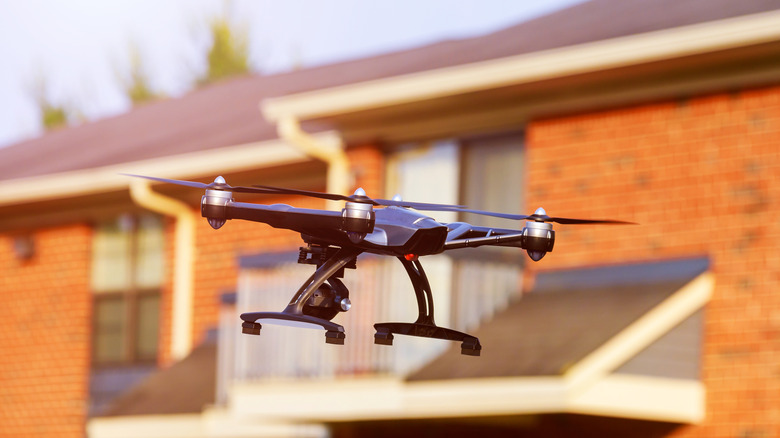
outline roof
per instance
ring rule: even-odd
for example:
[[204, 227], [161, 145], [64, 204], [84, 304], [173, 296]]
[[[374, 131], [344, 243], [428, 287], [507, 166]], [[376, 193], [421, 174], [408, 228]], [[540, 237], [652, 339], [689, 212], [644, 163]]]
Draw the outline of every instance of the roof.
[[31, 177], [201, 151], [276, 138], [275, 127], [262, 118], [258, 110], [258, 102], [267, 98], [431, 70], [639, 33], [766, 11], [780, 9], [780, 0], [745, 0], [737, 2], [729, 0], [654, 0], [650, 1], [592, 0], [485, 36], [437, 43], [414, 49], [270, 76], [249, 76], [211, 85], [178, 98], [160, 101], [137, 107], [125, 114], [51, 132], [43, 136], [0, 149], [0, 180]]
[[563, 375], [572, 366], [622, 331], [708, 268], [707, 259], [688, 259], [546, 272], [539, 274], [532, 291], [500, 313], [473, 333], [484, 347], [480, 361], [460, 361], [458, 344], [420, 370], [408, 377], [410, 381], [473, 378], [527, 376], [550, 376]]
[[205, 406], [213, 404], [216, 400], [217, 344], [212, 340], [207, 340], [192, 351], [190, 355], [166, 369], [154, 373], [139, 384], [112, 402], [100, 415], [105, 417], [168, 414], [200, 413]]

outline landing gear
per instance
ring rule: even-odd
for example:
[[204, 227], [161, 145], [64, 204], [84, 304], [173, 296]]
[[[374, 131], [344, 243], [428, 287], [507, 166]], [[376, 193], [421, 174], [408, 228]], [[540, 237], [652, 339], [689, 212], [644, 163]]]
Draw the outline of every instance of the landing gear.
[[[348, 310], [351, 306], [348, 289], [339, 278], [343, 276], [343, 268], [354, 268], [354, 261], [361, 251], [353, 248], [311, 247], [301, 249], [300, 263], [316, 264], [317, 268], [314, 274], [301, 286], [283, 312], [252, 312], [242, 314], [242, 332], [246, 334], [259, 335], [262, 327], [258, 320], [293, 322], [306, 326], [318, 326], [326, 330], [325, 339], [327, 344], [343, 345], [345, 340], [344, 327], [331, 321], [337, 314]], [[401, 335], [434, 338], [461, 342], [461, 354], [479, 357], [482, 347], [476, 337], [447, 328], [437, 326], [434, 320], [434, 306], [432, 292], [426, 275], [420, 262], [416, 259], [412, 261], [399, 257], [411, 280], [417, 300], [418, 310], [418, 319], [413, 323], [404, 323], [396, 322], [375, 324], [374, 343], [381, 345], [393, 345], [394, 334]]]
[[281, 312], [253, 312], [241, 314], [243, 333], [260, 335], [261, 324], [257, 320], [273, 320], [297, 323], [306, 326], [319, 326], [326, 330], [325, 341], [329, 344], [343, 345], [345, 337], [343, 326], [330, 321], [339, 313], [347, 310], [351, 307], [348, 290], [338, 277], [343, 275], [343, 269], [352, 263], [354, 267], [354, 261], [361, 251], [349, 248], [338, 249], [326, 248], [334, 251], [327, 260], [316, 259], [318, 267], [314, 274], [301, 286], [285, 309]]
[[434, 319], [434, 306], [432, 292], [426, 275], [419, 260], [410, 261], [403, 257], [399, 257], [412, 282], [417, 300], [418, 308], [418, 319], [413, 323], [379, 323], [374, 325], [376, 332], [374, 338], [375, 344], [384, 345], [393, 345], [394, 334], [441, 339], [455, 341], [461, 341], [461, 354], [473, 356], [479, 356], [481, 351], [481, 344], [476, 337], [447, 328], [436, 326]]

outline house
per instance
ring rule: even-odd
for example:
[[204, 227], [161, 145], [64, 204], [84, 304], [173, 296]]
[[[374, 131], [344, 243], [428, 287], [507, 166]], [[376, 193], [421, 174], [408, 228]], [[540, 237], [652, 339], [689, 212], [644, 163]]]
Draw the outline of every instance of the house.
[[[572, 436], [773, 436], [780, 428], [778, 255], [780, 180], [780, 1], [641, 1], [592, 0], [488, 35], [267, 77], [244, 77], [134, 109], [127, 114], [51, 133], [0, 151], [0, 303], [6, 311], [0, 341], [0, 422], [4, 436], [105, 436], [192, 437], [445, 435]], [[216, 232], [198, 214], [199, 191], [132, 180], [120, 172], [208, 182], [219, 174], [235, 185], [263, 184], [347, 193], [360, 186], [372, 194], [520, 213], [542, 206], [551, 214], [568, 217], [616, 218], [641, 223], [632, 227], [558, 226], [555, 250], [536, 264], [518, 251], [469, 249], [423, 260], [436, 296], [437, 322], [478, 334], [483, 345], [482, 358], [461, 356], [446, 342], [398, 337], [393, 347], [372, 344], [373, 323], [413, 317], [414, 305], [406, 277], [394, 261], [364, 256], [344, 275], [355, 307], [340, 320], [348, 330], [346, 346], [325, 345], [321, 332], [268, 327], [260, 338], [239, 334], [237, 312], [282, 306], [312, 269], [296, 263], [300, 236], [261, 225], [232, 220]], [[342, 208], [313, 198], [245, 196], [247, 202], [286, 203], [309, 208]], [[465, 216], [491, 227], [507, 222]]]

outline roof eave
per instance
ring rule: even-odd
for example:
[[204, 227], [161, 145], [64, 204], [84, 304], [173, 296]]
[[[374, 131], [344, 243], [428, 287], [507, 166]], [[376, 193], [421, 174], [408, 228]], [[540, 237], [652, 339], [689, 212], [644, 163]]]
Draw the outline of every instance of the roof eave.
[[742, 48], [780, 41], [780, 14], [779, 10], [645, 33], [446, 68], [279, 97], [265, 100], [261, 105], [264, 116], [274, 122], [286, 117], [293, 117], [299, 120], [325, 119], [382, 108], [494, 89], [513, 85], [528, 84], [606, 70], [660, 62]]
[[[310, 161], [311, 159], [298, 149], [279, 139], [275, 139], [195, 152], [101, 167], [75, 170], [67, 172], [0, 181], [0, 207], [4, 206], [103, 193], [129, 189], [130, 179], [120, 173], [138, 174], [177, 179], [184, 179], [205, 176], [213, 176], [217, 173], [231, 173]], [[313, 134], [324, 141], [331, 139], [335, 134], [331, 132]]]

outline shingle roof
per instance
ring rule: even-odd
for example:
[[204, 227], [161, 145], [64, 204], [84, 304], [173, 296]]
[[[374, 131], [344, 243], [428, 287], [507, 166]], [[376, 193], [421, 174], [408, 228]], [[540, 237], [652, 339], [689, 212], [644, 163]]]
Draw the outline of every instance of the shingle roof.
[[125, 114], [51, 132], [43, 136], [0, 149], [0, 180], [28, 177], [103, 166], [204, 150], [275, 138], [275, 128], [261, 117], [257, 103], [266, 98], [453, 66], [605, 39], [771, 10], [780, 9], [780, 0], [592, 0], [485, 36], [437, 43], [414, 49], [270, 76], [248, 76], [220, 83], [194, 91], [182, 97], [143, 105]]
[[694, 258], [659, 262], [576, 269], [543, 273], [538, 276], [533, 290], [474, 332], [483, 346], [481, 358], [474, 360], [461, 357], [458, 344], [407, 379], [411, 381], [465, 378], [562, 375], [566, 370], [621, 331], [708, 268], [707, 259]]
[[217, 349], [216, 342], [208, 340], [194, 349], [187, 357], [168, 368], [154, 373], [145, 380], [109, 404], [101, 416], [120, 416], [198, 413], [206, 406], [215, 403]]

